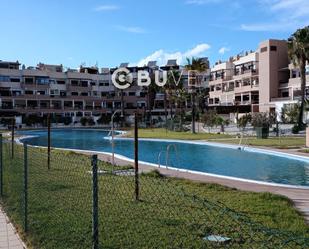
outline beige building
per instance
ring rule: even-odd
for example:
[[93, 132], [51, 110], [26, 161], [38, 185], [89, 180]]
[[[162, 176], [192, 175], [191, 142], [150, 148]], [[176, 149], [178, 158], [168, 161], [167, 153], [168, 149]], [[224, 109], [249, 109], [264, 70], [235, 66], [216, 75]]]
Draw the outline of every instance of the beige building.
[[[247, 52], [243, 55], [239, 55], [231, 58], [226, 62], [218, 62], [211, 70], [211, 75], [209, 85], [210, 89], [209, 106], [215, 106], [219, 110], [221, 109], [233, 111], [254, 112], [280, 112], [283, 105], [287, 104], [296, 103], [300, 94], [300, 79], [299, 70], [291, 64], [288, 58], [287, 43], [283, 40], [268, 40], [260, 43], [256, 51]], [[309, 87], [309, 77], [307, 81]]]
[[[152, 119], [161, 120], [165, 116], [165, 112], [170, 112], [170, 110], [175, 110], [175, 106], [165, 109], [164, 104], [164, 94], [150, 92], [147, 87], [142, 87], [137, 85], [138, 70], [148, 71], [150, 78], [153, 78], [155, 69], [183, 71], [183, 67], [179, 66], [175, 60], [169, 60], [165, 66], [158, 67], [155, 61], [151, 61], [143, 67], [129, 66], [129, 63], [121, 63], [119, 68], [127, 68], [133, 76], [133, 83], [129, 88], [122, 91], [116, 88], [113, 84], [111, 79], [112, 74], [119, 67], [113, 68], [103, 68], [99, 70], [97, 67], [81, 67], [78, 70], [64, 69], [62, 65], [51, 65], [40, 63], [35, 67], [29, 67], [21, 66], [19, 62], [10, 62], [0, 61], [0, 117], [13, 116], [11, 115], [25, 117], [32, 115], [43, 117], [50, 113], [62, 120], [67, 117], [72, 119], [72, 122], [79, 122], [81, 117], [93, 117], [95, 121], [102, 116], [110, 117], [115, 110], [124, 110], [126, 120], [130, 120], [136, 112], [146, 117], [151, 116]], [[207, 72], [198, 76], [201, 77], [201, 87], [206, 88], [208, 79]], [[187, 72], [182, 75], [184, 80], [184, 87], [188, 87], [187, 81], [188, 77]], [[167, 100], [169, 106], [173, 102]], [[208, 58], [202, 58], [208, 63]]]
[[[79, 121], [80, 117], [91, 116], [98, 119], [102, 114], [108, 116], [115, 110], [121, 108], [121, 92], [114, 87], [111, 81], [111, 70], [104, 68], [100, 71], [94, 67], [82, 67], [78, 70], [69, 70], [64, 71], [62, 65], [48, 65], [40, 63], [35, 67], [21, 67], [19, 62], [6, 62], [0, 61], [0, 106], [1, 116], [16, 115], [26, 116], [33, 114], [42, 116], [52, 113], [59, 117], [72, 117], [72, 122]], [[130, 88], [123, 92], [126, 115], [133, 115], [134, 112], [141, 112], [145, 109], [146, 103], [146, 94], [143, 88], [138, 89]]]

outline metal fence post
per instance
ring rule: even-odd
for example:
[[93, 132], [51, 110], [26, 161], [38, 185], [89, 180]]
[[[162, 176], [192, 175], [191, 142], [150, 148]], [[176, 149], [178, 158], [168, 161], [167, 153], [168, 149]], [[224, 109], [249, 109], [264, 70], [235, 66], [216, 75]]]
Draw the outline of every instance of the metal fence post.
[[24, 179], [24, 215], [24, 231], [27, 232], [28, 230], [28, 148], [26, 143], [24, 143], [24, 175], [23, 173]]
[[15, 131], [15, 118], [12, 118], [11, 129], [11, 157], [13, 160], [14, 156], [14, 143], [15, 137], [14, 139], [15, 133], [14, 135]]
[[138, 126], [137, 113], [135, 113], [135, 117], [134, 134], [134, 149], [135, 167], [135, 200], [138, 201], [139, 199], [139, 173], [138, 156]]
[[98, 223], [98, 187], [97, 168], [97, 155], [93, 155], [92, 158], [91, 162], [92, 168], [92, 249], [98, 249], [99, 242]]
[[50, 114], [49, 112], [47, 118], [48, 134], [48, 147], [47, 162], [48, 169], [50, 169], [50, 162], [51, 146], [51, 121]]
[[0, 194], [2, 198], [3, 195], [3, 138], [1, 133], [0, 135]]

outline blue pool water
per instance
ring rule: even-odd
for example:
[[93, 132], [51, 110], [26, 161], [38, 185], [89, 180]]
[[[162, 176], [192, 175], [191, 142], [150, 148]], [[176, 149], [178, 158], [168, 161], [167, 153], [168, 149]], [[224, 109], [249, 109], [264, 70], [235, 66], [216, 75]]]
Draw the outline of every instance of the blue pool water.
[[[161, 165], [165, 165], [165, 152], [168, 145], [172, 143], [176, 145], [178, 153], [171, 149], [168, 166], [208, 173], [253, 180], [275, 183], [295, 185], [309, 186], [309, 162], [294, 159], [259, 153], [238, 150], [234, 148], [223, 148], [210, 145], [189, 143], [164, 141], [147, 141], [143, 140], [139, 142], [139, 160], [141, 161], [158, 164], [158, 155], [162, 150]], [[87, 150], [91, 150], [103, 152], [111, 152], [111, 141], [103, 138], [109, 133], [107, 131], [97, 130], [54, 130], [52, 133], [52, 147]], [[115, 140], [115, 153], [133, 159], [134, 157], [134, 146], [132, 140], [125, 139], [123, 140]], [[31, 145], [47, 146], [47, 131], [21, 131], [20, 134], [24, 135], [37, 136], [22, 140]]]

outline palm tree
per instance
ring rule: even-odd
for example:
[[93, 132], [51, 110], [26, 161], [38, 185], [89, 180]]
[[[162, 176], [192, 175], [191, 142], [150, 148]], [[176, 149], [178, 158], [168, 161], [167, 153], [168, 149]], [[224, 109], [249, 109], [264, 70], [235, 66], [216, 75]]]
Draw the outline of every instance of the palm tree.
[[[184, 88], [183, 87], [183, 81], [181, 77], [180, 72], [176, 70], [172, 70], [168, 72], [167, 84], [165, 85], [164, 92], [164, 100], [165, 118], [165, 122], [167, 122], [167, 100], [169, 101], [170, 115], [171, 120], [173, 117], [173, 103], [175, 102], [175, 98], [173, 98], [173, 93], [174, 95], [175, 90]], [[178, 82], [178, 85], [175, 84]], [[167, 97], [168, 94], [168, 99]]]
[[183, 128], [183, 123], [185, 111], [184, 108], [184, 104], [182, 103], [186, 102], [187, 98], [188, 98], [188, 94], [186, 90], [182, 87], [178, 89], [177, 90], [177, 100], [176, 100], [178, 104], [177, 105], [180, 109], [180, 129], [182, 132]]
[[153, 77], [151, 77], [151, 83], [148, 87], [147, 85], [147, 105], [148, 109], [147, 116], [147, 120], [149, 123], [151, 127], [152, 125], [152, 111], [154, 106], [154, 102], [156, 95], [156, 94], [159, 90], [159, 87], [155, 84], [153, 83], [154, 81]]
[[189, 71], [191, 71], [196, 72], [196, 76], [192, 79], [192, 75], [191, 78], [191, 82], [188, 82], [189, 86], [190, 88], [191, 86], [191, 98], [192, 118], [192, 133], [195, 133], [195, 90], [196, 90], [195, 86], [199, 84], [200, 79], [199, 74], [206, 71], [208, 68], [208, 64], [201, 58], [196, 58], [192, 57], [191, 59], [187, 58], [187, 65], [184, 67]]
[[306, 78], [306, 62], [309, 58], [309, 26], [306, 26], [306, 27], [302, 29], [298, 29], [294, 34], [292, 34], [288, 40], [288, 51], [290, 59], [293, 61], [294, 65], [298, 66], [300, 70], [301, 82], [301, 103], [300, 110], [298, 118], [298, 127], [299, 129], [303, 129], [303, 116], [305, 101]]
[[124, 93], [122, 88], [121, 91], [121, 127], [124, 127], [125, 120], [124, 105], [125, 104], [124, 101]]

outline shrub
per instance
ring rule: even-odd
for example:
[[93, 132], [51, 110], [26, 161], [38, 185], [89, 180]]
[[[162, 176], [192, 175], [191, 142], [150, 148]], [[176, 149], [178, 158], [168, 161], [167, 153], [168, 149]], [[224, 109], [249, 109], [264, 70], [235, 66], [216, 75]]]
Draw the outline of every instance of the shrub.
[[23, 124], [24, 122], [27, 126], [31, 126], [35, 124], [43, 124], [44, 122], [44, 118], [39, 116], [36, 114], [31, 114], [27, 116], [24, 116], [23, 120]]
[[64, 125], [70, 125], [72, 122], [72, 117], [64, 117], [63, 121]]
[[226, 120], [222, 117], [218, 115], [217, 115], [215, 119], [215, 122], [217, 126], [220, 126], [221, 130], [221, 132], [224, 132], [225, 130], [225, 126], [227, 126], [231, 123], [230, 122], [227, 118]]
[[82, 117], [80, 120], [80, 122], [82, 126], [86, 126], [86, 125], [88, 121], [89, 120], [85, 117]]
[[254, 128], [259, 128], [257, 127], [265, 128], [269, 128], [271, 126], [273, 119], [268, 113], [255, 113], [252, 117], [251, 123]]
[[296, 123], [292, 128], [292, 133], [294, 134], [298, 134], [300, 130], [298, 125]]
[[203, 123], [208, 127], [215, 127], [213, 126], [217, 125], [217, 112], [213, 110], [209, 110], [203, 115], [202, 119]]
[[95, 122], [93, 118], [91, 116], [90, 119], [89, 117], [87, 121], [89, 126], [91, 126], [95, 125]]
[[300, 105], [298, 104], [287, 104], [282, 107], [281, 114], [281, 118], [283, 123], [288, 123], [290, 124], [297, 123], [297, 120], [299, 115], [300, 109]]
[[106, 114], [102, 114], [101, 116], [97, 121], [98, 124], [109, 124], [111, 120], [111, 116]]
[[250, 114], [246, 114], [241, 117], [242, 118], [237, 119], [237, 124], [239, 128], [245, 129], [249, 122], [251, 122], [252, 117], [251, 116]]

